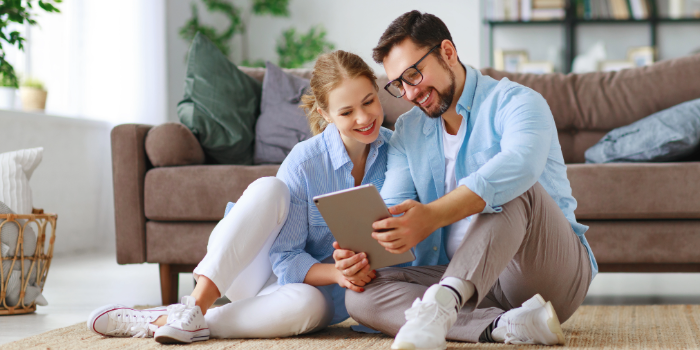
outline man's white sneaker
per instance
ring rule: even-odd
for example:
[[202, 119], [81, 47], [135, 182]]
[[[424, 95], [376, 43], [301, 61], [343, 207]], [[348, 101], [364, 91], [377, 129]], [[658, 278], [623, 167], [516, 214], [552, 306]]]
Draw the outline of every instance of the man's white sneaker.
[[399, 349], [414, 350], [441, 350], [446, 348], [446, 342], [445, 338], [448, 331], [453, 325], [457, 318], [457, 303], [453, 293], [445, 287], [436, 284], [430, 287], [424, 295], [422, 300], [416, 299], [411, 308], [405, 312], [406, 322], [401, 328], [397, 334], [391, 348], [395, 350]]
[[524, 303], [522, 307], [510, 310], [502, 315], [498, 322], [498, 326], [492, 333], [505, 333], [505, 344], [520, 344], [565, 345], [565, 338], [560, 323], [551, 302], [545, 302], [543, 298], [537, 293], [536, 295]]
[[159, 328], [155, 333], [155, 340], [160, 343], [165, 344], [172, 344], [191, 343], [197, 341], [204, 341], [209, 339], [210, 332], [203, 315], [199, 306], [195, 305], [195, 298], [191, 296], [184, 296], [181, 300], [181, 304], [175, 304], [168, 306], [167, 310], [168, 314], [168, 320], [166, 325]]
[[104, 336], [125, 337], [153, 337], [154, 332], [158, 327], [150, 323], [163, 315], [167, 315], [167, 308], [161, 307], [144, 310], [137, 310], [121, 305], [112, 304], [104, 306], [93, 311], [90, 316], [87, 322], [87, 329]]

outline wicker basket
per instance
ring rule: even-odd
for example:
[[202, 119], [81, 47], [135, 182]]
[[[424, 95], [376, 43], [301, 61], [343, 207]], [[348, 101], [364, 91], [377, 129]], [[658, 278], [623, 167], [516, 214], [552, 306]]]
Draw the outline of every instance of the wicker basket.
[[[36, 305], [34, 301], [27, 305], [24, 304], [25, 292], [29, 283], [29, 276], [36, 271], [36, 284], [42, 291], [46, 278], [53, 254], [57, 214], [45, 214], [39, 209], [34, 209], [32, 214], [25, 215], [11, 214], [0, 214], [0, 220], [7, 219], [0, 223], [0, 232], [5, 225], [17, 225], [19, 232], [16, 246], [9, 249], [14, 250], [14, 256], [2, 256], [2, 264], [0, 264], [0, 315], [26, 314], [36, 311]], [[11, 274], [17, 263], [21, 268], [20, 290], [19, 299], [16, 305], [7, 305], [6, 296]], [[30, 223], [36, 230], [37, 242], [33, 257], [24, 257], [24, 232]], [[47, 248], [45, 245], [47, 225], [51, 224], [51, 235]], [[2, 265], [10, 262], [10, 273], [5, 273]], [[26, 220], [23, 225], [17, 220]], [[24, 267], [28, 265], [28, 270]]]

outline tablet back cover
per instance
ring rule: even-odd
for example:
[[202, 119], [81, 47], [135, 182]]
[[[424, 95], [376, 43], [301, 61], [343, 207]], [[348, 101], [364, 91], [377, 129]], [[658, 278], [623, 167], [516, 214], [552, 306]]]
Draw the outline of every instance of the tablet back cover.
[[373, 231], [372, 224], [376, 221], [391, 216], [375, 185], [365, 185], [320, 196], [314, 197], [314, 201], [330, 230], [341, 248], [357, 252], [366, 252], [371, 269], [376, 269], [412, 261], [416, 258], [411, 250], [401, 254], [392, 254], [385, 250], [371, 235]]

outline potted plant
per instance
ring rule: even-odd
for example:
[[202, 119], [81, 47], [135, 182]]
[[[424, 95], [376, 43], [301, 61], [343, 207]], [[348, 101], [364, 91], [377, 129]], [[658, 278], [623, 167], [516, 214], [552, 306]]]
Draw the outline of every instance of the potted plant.
[[38, 79], [28, 78], [23, 81], [19, 89], [21, 102], [22, 102], [22, 109], [26, 111], [43, 111], [45, 108], [47, 93], [42, 82]]
[[0, 109], [14, 109], [17, 87], [17, 83], [11, 79], [6, 75], [0, 73]]

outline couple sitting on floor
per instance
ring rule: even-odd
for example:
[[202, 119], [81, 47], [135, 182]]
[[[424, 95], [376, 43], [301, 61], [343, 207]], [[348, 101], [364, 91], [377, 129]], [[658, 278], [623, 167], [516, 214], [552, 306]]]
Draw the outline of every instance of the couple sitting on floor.
[[[360, 57], [340, 50], [318, 57], [304, 105], [314, 137], [295, 146], [275, 176], [255, 180], [210, 234], [206, 255], [194, 271], [196, 288], [178, 304], [143, 311], [112, 304], [93, 311], [87, 327], [101, 335], [151, 337], [161, 343], [187, 343], [215, 338], [274, 338], [314, 332], [351, 317], [363, 325], [395, 337], [391, 349], [445, 349], [446, 340], [524, 344], [563, 344], [565, 340], [560, 326], [582, 303], [598, 268], [584, 235], [587, 227], [576, 222], [571, 191], [552, 113], [542, 96], [528, 88], [504, 79], [499, 82], [461, 63], [447, 26], [435, 16], [412, 10], [393, 20], [372, 52], [375, 61], [382, 64], [390, 81], [384, 88], [395, 97], [407, 99], [417, 107], [398, 118], [394, 132], [381, 127], [383, 116], [374, 72]], [[392, 254], [413, 249], [416, 256], [413, 266], [373, 270], [364, 253], [344, 250], [336, 243], [311, 199], [315, 196], [364, 184], [375, 184], [394, 216], [374, 223], [372, 236]], [[232, 303], [209, 309], [220, 296], [226, 295]]]

